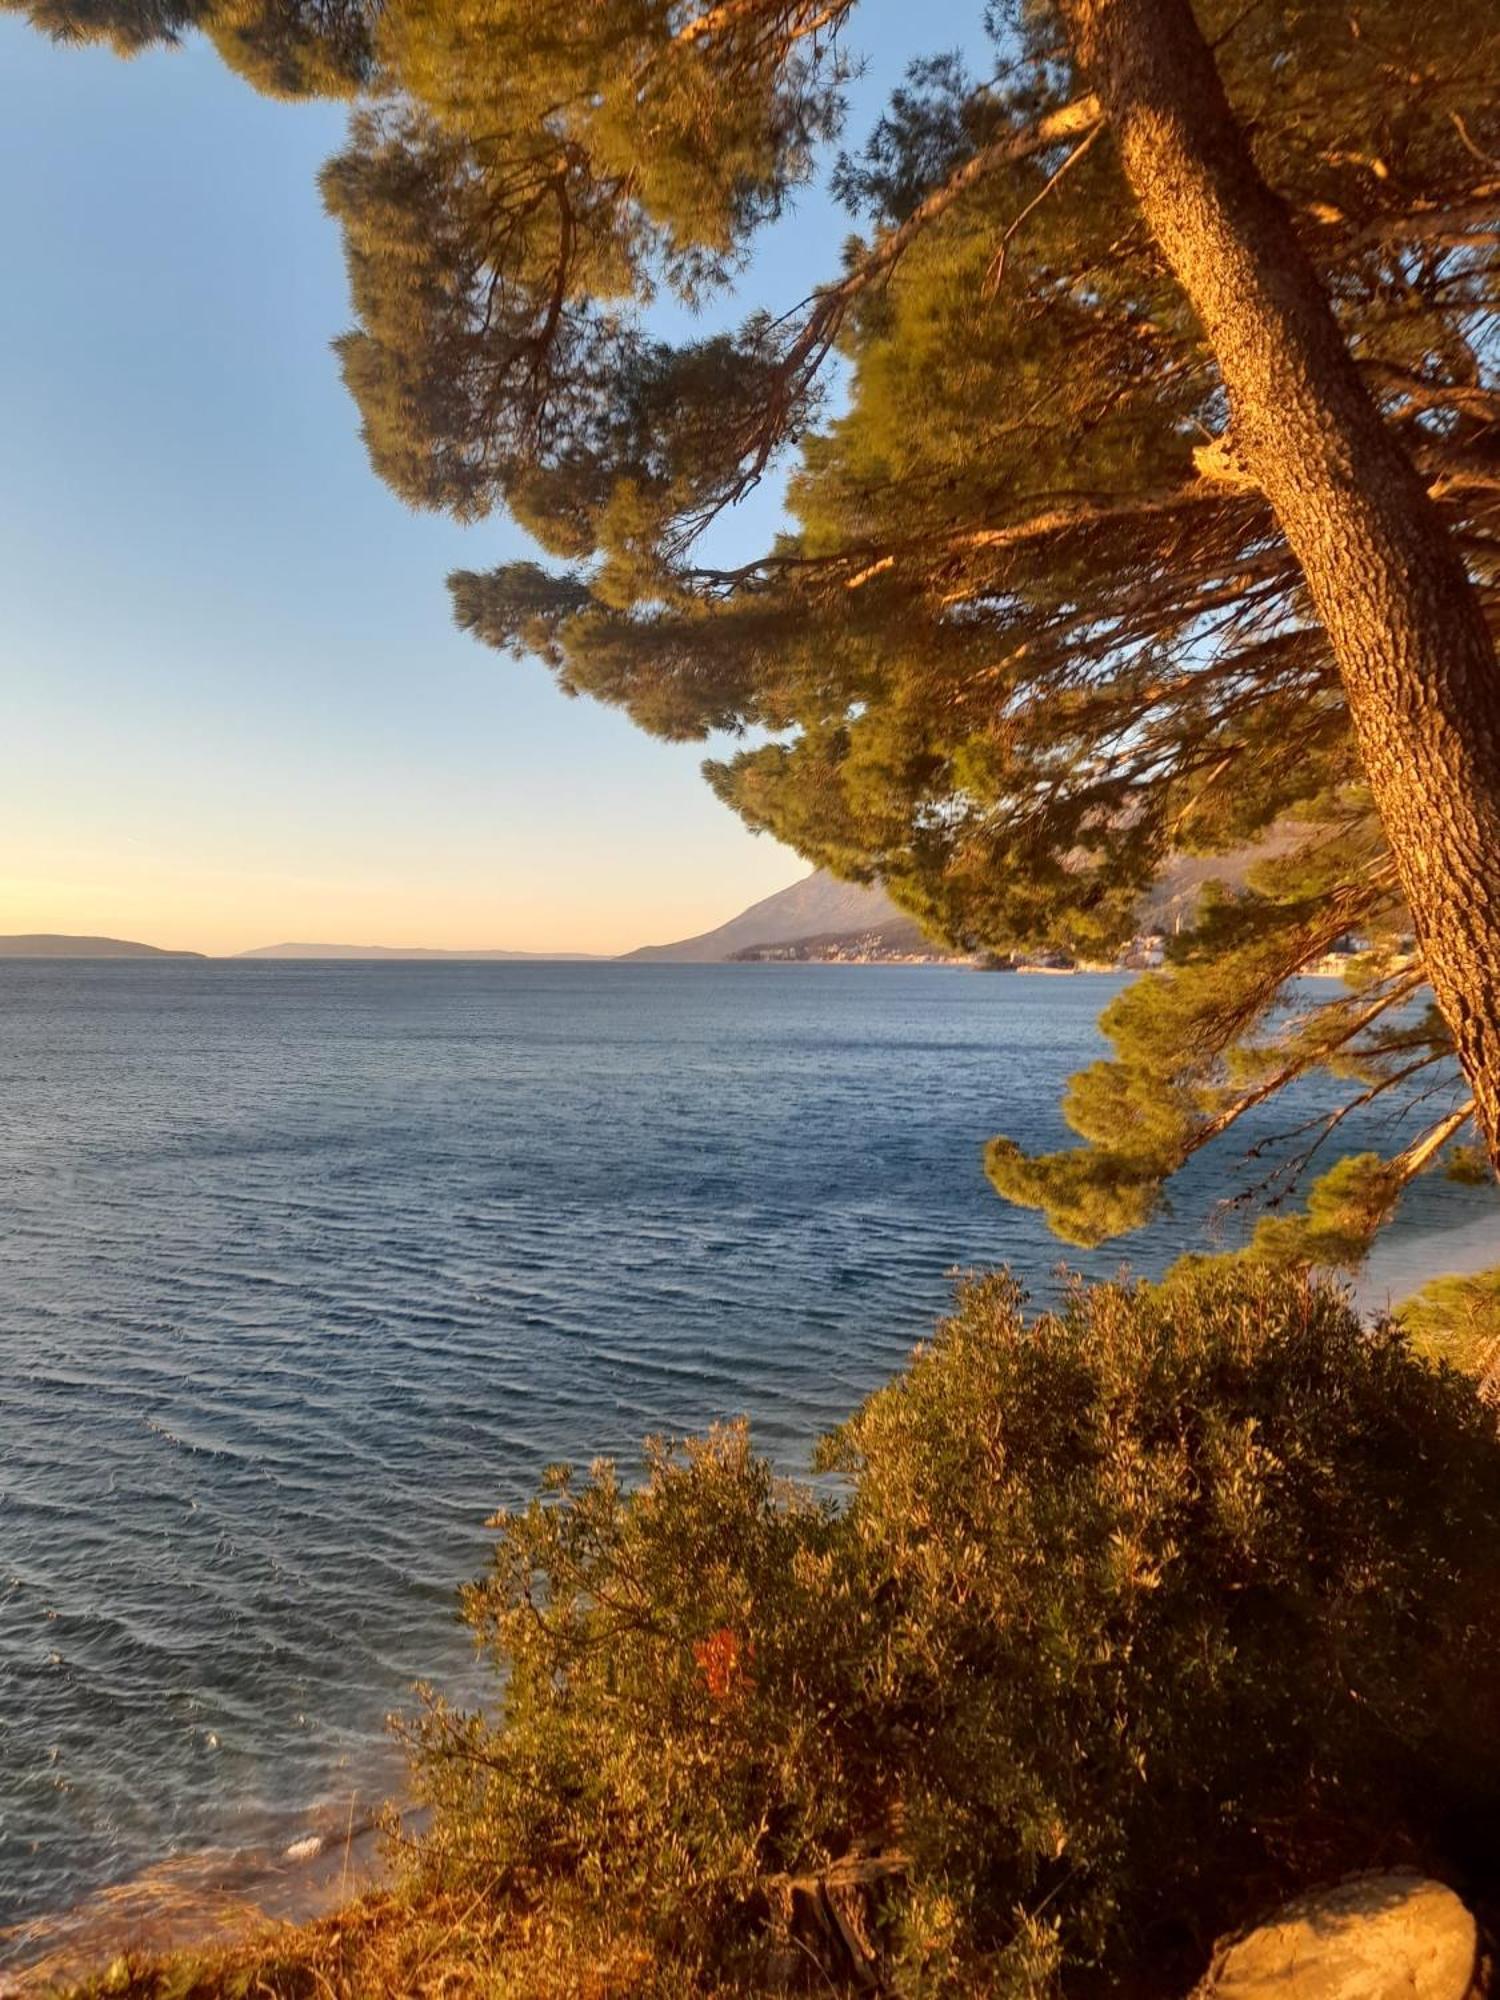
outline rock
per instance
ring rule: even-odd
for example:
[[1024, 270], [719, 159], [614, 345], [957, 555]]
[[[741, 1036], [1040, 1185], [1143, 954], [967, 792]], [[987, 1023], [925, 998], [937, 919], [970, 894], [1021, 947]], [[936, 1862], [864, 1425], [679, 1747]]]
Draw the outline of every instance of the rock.
[[1409, 1872], [1364, 1874], [1288, 1904], [1270, 1920], [1222, 1949], [1198, 1992], [1197, 2000], [1471, 2000], [1481, 1992], [1477, 1923], [1456, 1893], [1442, 1884]]

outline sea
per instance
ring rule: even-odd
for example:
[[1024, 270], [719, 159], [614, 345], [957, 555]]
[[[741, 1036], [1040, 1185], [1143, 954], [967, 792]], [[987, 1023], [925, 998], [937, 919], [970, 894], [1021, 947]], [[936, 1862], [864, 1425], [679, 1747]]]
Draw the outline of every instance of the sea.
[[[933, 1329], [962, 1271], [1010, 1263], [1042, 1301], [1074, 1270], [1155, 1272], [1182, 1250], [1227, 1244], [1245, 1219], [1221, 1197], [1261, 1172], [1220, 1151], [1184, 1173], [1169, 1211], [1127, 1243], [1090, 1256], [1066, 1252], [1035, 1215], [1002, 1205], [983, 1179], [981, 1148], [997, 1132], [1036, 1148], [1067, 1143], [1059, 1099], [1067, 1075], [1105, 1051], [1095, 1021], [1119, 982], [1109, 976], [1029, 977], [933, 967], [156, 960], [0, 963], [0, 1928], [0, 1962], [37, 1955], [63, 1911], [174, 1856], [285, 1851], [305, 1826], [350, 1821], [402, 1780], [386, 1717], [411, 1709], [418, 1681], [473, 1701], [492, 1693], [456, 1614], [457, 1589], [486, 1562], [489, 1514], [530, 1495], [548, 1463], [611, 1456], [633, 1470], [646, 1434], [682, 1435], [743, 1412], [760, 1446], [787, 1472]], [[1390, 1289], [1453, 1246], [1500, 1261], [1493, 1195], [1422, 1183], [1384, 1253]], [[1294, 1120], [1284, 1105], [1264, 1112], [1250, 1139]]]

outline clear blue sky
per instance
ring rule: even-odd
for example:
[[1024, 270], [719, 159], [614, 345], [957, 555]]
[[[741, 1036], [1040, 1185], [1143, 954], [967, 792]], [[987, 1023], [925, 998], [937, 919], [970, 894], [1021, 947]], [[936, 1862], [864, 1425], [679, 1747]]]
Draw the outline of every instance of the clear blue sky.
[[[200, 44], [123, 63], [103, 51], [55, 48], [10, 16], [0, 17], [0, 448], [0, 629], [5, 693], [0, 754], [0, 931], [95, 931], [220, 952], [283, 939], [610, 950], [702, 929], [805, 872], [791, 852], [748, 835], [702, 786], [697, 749], [654, 744], [616, 713], [558, 696], [543, 668], [511, 664], [451, 630], [443, 578], [453, 564], [489, 565], [525, 546], [503, 519], [469, 530], [404, 510], [369, 473], [328, 343], [349, 321], [338, 236], [319, 207], [314, 174], [343, 136], [339, 109], [258, 99]], [[852, 129], [861, 130], [909, 55], [973, 40], [979, 0], [935, 0], [920, 10], [865, 0], [850, 44], [870, 56]], [[740, 299], [792, 304], [833, 267], [846, 222], [812, 194], [766, 246]], [[763, 540], [774, 502], [764, 499], [724, 533], [747, 549]]]

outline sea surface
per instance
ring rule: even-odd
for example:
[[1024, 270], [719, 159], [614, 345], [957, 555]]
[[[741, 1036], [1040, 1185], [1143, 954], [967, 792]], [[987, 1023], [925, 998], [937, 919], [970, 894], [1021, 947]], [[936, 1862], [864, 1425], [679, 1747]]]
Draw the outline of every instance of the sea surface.
[[[1065, 1142], [1059, 1087], [1102, 1048], [1094, 1023], [1116, 980], [988, 976], [952, 968], [121, 961], [0, 963], [0, 1925], [31, 1922], [12, 1954], [37, 1947], [37, 1920], [172, 1853], [276, 1843], [400, 1780], [383, 1724], [421, 1678], [471, 1694], [475, 1676], [454, 1593], [485, 1561], [487, 1514], [530, 1493], [548, 1462], [610, 1454], [634, 1465], [641, 1437], [746, 1411], [762, 1446], [788, 1469], [932, 1328], [958, 1269], [1011, 1261], [1045, 1297], [1062, 1249], [1034, 1215], [1003, 1207], [981, 1176], [981, 1146], [998, 1131], [1034, 1147]], [[1193, 1168], [1166, 1216], [1127, 1246], [1135, 1267], [1151, 1272], [1204, 1233], [1227, 1177], [1223, 1158]], [[1424, 1187], [1413, 1196], [1397, 1249], [1448, 1221], [1489, 1230], [1490, 1196]], [[1113, 1272], [1121, 1249], [1073, 1264]]]

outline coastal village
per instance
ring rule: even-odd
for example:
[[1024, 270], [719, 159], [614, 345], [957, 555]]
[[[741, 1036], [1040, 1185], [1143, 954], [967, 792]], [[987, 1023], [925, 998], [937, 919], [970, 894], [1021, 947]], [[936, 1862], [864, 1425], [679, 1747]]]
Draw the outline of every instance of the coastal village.
[[[734, 963], [819, 963], [861, 965], [959, 965], [984, 971], [1051, 976], [1090, 973], [1138, 972], [1159, 969], [1167, 960], [1168, 936], [1159, 930], [1137, 934], [1114, 959], [1081, 959], [1062, 952], [954, 954], [933, 947], [913, 948], [909, 937], [876, 929], [846, 935], [812, 938], [748, 947], [734, 954]], [[1343, 938], [1306, 971], [1305, 977], [1342, 977], [1365, 948], [1364, 940], [1351, 936]]]

